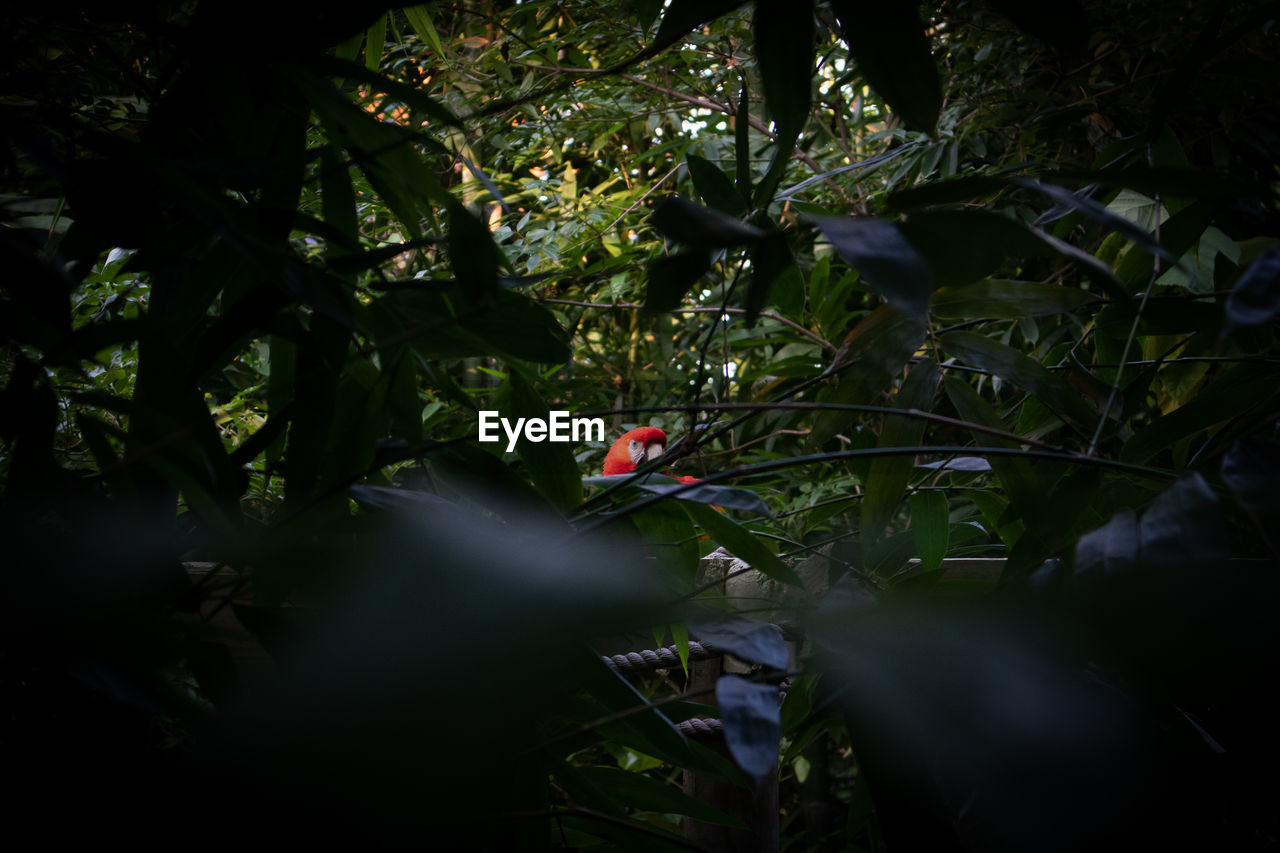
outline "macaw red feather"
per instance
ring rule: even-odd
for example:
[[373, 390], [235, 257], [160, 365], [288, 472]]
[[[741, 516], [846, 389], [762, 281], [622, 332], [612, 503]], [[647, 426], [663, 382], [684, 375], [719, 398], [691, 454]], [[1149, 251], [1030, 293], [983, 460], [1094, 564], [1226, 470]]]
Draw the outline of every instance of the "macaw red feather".
[[[664, 431], [656, 427], [639, 427], [624, 434], [613, 443], [604, 461], [603, 474], [607, 476], [631, 473], [635, 471], [639, 463], [655, 458], [666, 448], [666, 436]], [[698, 477], [684, 476], [674, 477], [682, 483], [698, 482]]]

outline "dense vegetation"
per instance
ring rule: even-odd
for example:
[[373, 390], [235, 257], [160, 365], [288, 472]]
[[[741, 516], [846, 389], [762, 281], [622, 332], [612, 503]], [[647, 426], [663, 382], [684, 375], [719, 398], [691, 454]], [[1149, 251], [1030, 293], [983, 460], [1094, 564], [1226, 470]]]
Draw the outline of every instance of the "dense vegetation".
[[[1272, 849], [1277, 843], [1275, 627], [1280, 305], [1280, 50], [1275, 2], [1062, 3], [673, 0], [623, 3], [469, 0], [390, 9], [235, 3], [31, 7], [10, 16], [4, 32], [0, 452], [6, 818], [56, 833], [363, 842], [396, 846], [445, 837], [464, 847], [679, 849], [679, 814], [716, 818], [678, 790], [684, 768], [749, 784], [781, 747], [782, 844], [788, 849], [1063, 849], [1195, 840], [1212, 849]], [[703, 693], [671, 699], [667, 681], [623, 681], [588, 649], [628, 631], [687, 651], [687, 627], [736, 604], [695, 577], [698, 557], [721, 545], [786, 585], [795, 559], [817, 555], [832, 593], [787, 613], [813, 649], [779, 713], [730, 736], [739, 766], [677, 732], [670, 722], [712, 712]], [[607, 418], [605, 442], [478, 443], [478, 412], [541, 418], [551, 408]], [[650, 423], [675, 438], [661, 467], [702, 483], [593, 481], [615, 436]], [[1001, 576], [961, 579], [941, 567], [952, 557], [1005, 557]], [[776, 671], [765, 668], [718, 698], [746, 714]], [[225, 632], [230, 611], [271, 657], [246, 670], [244, 638]]]

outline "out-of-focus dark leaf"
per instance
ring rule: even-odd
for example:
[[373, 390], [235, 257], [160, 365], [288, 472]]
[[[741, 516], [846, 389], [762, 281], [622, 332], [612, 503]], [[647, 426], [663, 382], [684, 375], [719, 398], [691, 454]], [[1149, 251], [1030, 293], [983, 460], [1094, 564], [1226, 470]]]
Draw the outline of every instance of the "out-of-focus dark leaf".
[[948, 518], [948, 505], [946, 495], [943, 491], [933, 489], [920, 491], [913, 495], [910, 500], [911, 526], [913, 541], [922, 564], [926, 571], [934, 571], [940, 567], [947, 549], [949, 527]]
[[690, 250], [661, 257], [649, 263], [645, 304], [646, 311], [658, 312], [672, 310], [680, 306], [685, 296], [697, 281], [711, 268], [711, 256], [706, 250]]
[[776, 771], [780, 740], [780, 714], [777, 687], [770, 685], [753, 683], [734, 675], [726, 675], [717, 680], [716, 697], [721, 714], [726, 744], [737, 765], [759, 784], [768, 776]]
[[899, 190], [889, 194], [886, 201], [890, 208], [900, 210], [909, 210], [938, 205], [971, 201], [976, 198], [992, 195], [1009, 188], [1009, 180], [992, 176], [967, 176], [941, 181], [937, 181], [910, 188]]
[[747, 287], [746, 304], [748, 324], [753, 324], [765, 306], [769, 303], [771, 290], [777, 288], [774, 301], [783, 302], [788, 295], [799, 294], [803, 284], [803, 278], [795, 262], [785, 236], [779, 231], [771, 230], [765, 238], [752, 244], [748, 251], [751, 264], [751, 276]]
[[1066, 49], [1083, 48], [1089, 32], [1089, 20], [1084, 8], [1075, 0], [1065, 0], [1052, 4], [1033, 4], [1021, 3], [1016, 0], [987, 0], [990, 4], [1022, 30], [1057, 47]]
[[932, 134], [938, 119], [942, 101], [942, 89], [929, 41], [914, 4], [879, 0], [833, 0], [831, 4], [838, 17], [844, 39], [852, 52], [858, 67], [870, 85], [912, 129]]
[[671, 194], [658, 203], [648, 223], [664, 236], [674, 241], [687, 245], [706, 248], [720, 248], [744, 245], [763, 238], [765, 232], [717, 209], [702, 206]]
[[610, 767], [577, 767], [572, 770], [582, 781], [592, 786], [598, 793], [612, 801], [620, 811], [625, 808], [669, 814], [686, 815], [704, 821], [721, 825], [746, 828], [741, 822], [706, 804], [684, 794], [678, 787], [643, 774]]
[[789, 654], [781, 631], [777, 626], [740, 617], [729, 617], [712, 621], [690, 622], [689, 630], [699, 641], [717, 646], [743, 661], [785, 671], [789, 666]]
[[801, 581], [792, 568], [783, 562], [753, 534], [733, 520], [704, 504], [686, 501], [680, 504], [690, 518], [718, 543], [762, 573], [776, 580], [799, 586]]
[[[811, 0], [799, 0], [791, 3], [757, 3], [753, 27], [755, 54], [763, 82], [766, 106], [776, 126], [779, 145], [790, 147], [799, 133], [808, 117], [813, 79], [813, 12]], [[785, 159], [790, 156], [790, 151], [780, 148], [776, 156]]]
[[1223, 480], [1231, 490], [1236, 500], [1252, 517], [1261, 530], [1273, 532], [1280, 529], [1280, 449], [1275, 444], [1249, 438], [1236, 441], [1223, 457], [1221, 472]]
[[895, 224], [881, 220], [846, 217], [811, 217], [814, 223], [844, 259], [857, 269], [866, 283], [889, 303], [911, 318], [924, 320], [927, 314], [930, 296], [937, 287], [929, 264], [911, 244]]
[[1152, 568], [1163, 569], [1173, 566], [1195, 566], [1208, 565], [1225, 559], [1228, 552], [1228, 533], [1221, 522], [1220, 508], [1217, 499], [1197, 471], [1182, 476], [1173, 486], [1160, 494], [1142, 516], [1139, 529], [1143, 562]]
[[685, 36], [696, 27], [723, 15], [743, 4], [746, 0], [674, 0], [667, 7], [653, 43], [647, 52], [651, 53], [671, 45]]
[[1010, 319], [1044, 316], [1071, 312], [1096, 300], [1097, 296], [1077, 288], [1032, 282], [996, 279], [989, 279], [958, 287], [942, 287], [933, 296], [930, 310], [935, 317], [947, 319], [972, 319], [977, 318]]
[[[639, 487], [656, 494], [666, 494], [678, 492], [679, 499], [732, 509], [758, 513], [768, 516], [773, 515], [760, 495], [750, 489], [703, 484], [682, 484], [671, 482], [661, 475], [652, 475]], [[612, 477], [589, 478], [589, 480], [612, 480]]]
[[1007, 258], [1021, 259], [1053, 256], [1053, 251], [1023, 225], [1010, 218], [985, 210], [942, 210], [913, 213], [899, 228], [909, 241], [927, 260], [937, 282], [944, 286], [964, 285], [998, 272]]
[[448, 242], [450, 262], [458, 281], [466, 287], [474, 288], [477, 294], [493, 294], [498, 291], [497, 278], [499, 263], [499, 251], [488, 228], [458, 203], [449, 208], [449, 238]]
[[747, 205], [730, 177], [716, 165], [705, 159], [694, 154], [686, 154], [686, 164], [698, 194], [706, 204], [733, 217], [739, 217], [747, 214]]
[[1087, 578], [1104, 578], [1123, 574], [1132, 570], [1140, 558], [1140, 544], [1138, 520], [1136, 514], [1129, 508], [1118, 513], [1103, 526], [1082, 536], [1076, 546], [1075, 569], [1078, 575]]
[[824, 614], [809, 629], [829, 667], [823, 682], [846, 715], [850, 736], [888, 844], [908, 849], [1013, 851], [1031, 848], [1067, 851], [1108, 844], [1136, 806], [1129, 793], [1162, 782], [1161, 769], [1152, 767], [1137, 707], [1121, 692], [1060, 657], [1047, 633], [1006, 613], [902, 600], [874, 608]]
[[763, 83], [767, 109], [774, 122], [776, 147], [767, 171], [754, 191], [754, 207], [766, 209], [790, 162], [796, 141], [808, 118], [815, 61], [813, 24], [814, 16], [812, 0], [798, 0], [792, 3], [757, 3], [753, 23], [754, 48]]
[[1247, 328], [1270, 322], [1280, 313], [1280, 249], [1272, 248], [1263, 252], [1238, 279], [1227, 299], [1224, 310], [1225, 318], [1223, 336], [1228, 335], [1240, 328]]

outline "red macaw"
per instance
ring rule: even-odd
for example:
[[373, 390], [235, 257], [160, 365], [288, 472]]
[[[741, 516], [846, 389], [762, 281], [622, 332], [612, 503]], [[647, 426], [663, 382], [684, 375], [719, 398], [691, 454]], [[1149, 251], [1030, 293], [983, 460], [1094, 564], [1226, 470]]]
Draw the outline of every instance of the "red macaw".
[[[614, 442], [604, 460], [603, 475], [632, 474], [641, 463], [658, 458], [665, 450], [666, 436], [663, 430], [656, 427], [639, 427], [624, 434]], [[683, 483], [697, 482], [698, 478], [690, 476], [673, 477]]]

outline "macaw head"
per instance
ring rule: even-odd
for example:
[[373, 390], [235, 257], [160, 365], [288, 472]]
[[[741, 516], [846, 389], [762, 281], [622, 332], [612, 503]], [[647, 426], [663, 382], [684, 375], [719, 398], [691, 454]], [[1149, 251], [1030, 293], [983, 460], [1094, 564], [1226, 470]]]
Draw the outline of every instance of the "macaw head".
[[666, 435], [662, 429], [654, 427], [640, 427], [627, 432], [615, 441], [605, 458], [603, 469], [603, 475], [615, 475], [633, 473], [641, 463], [657, 458], [664, 452], [666, 444]]

